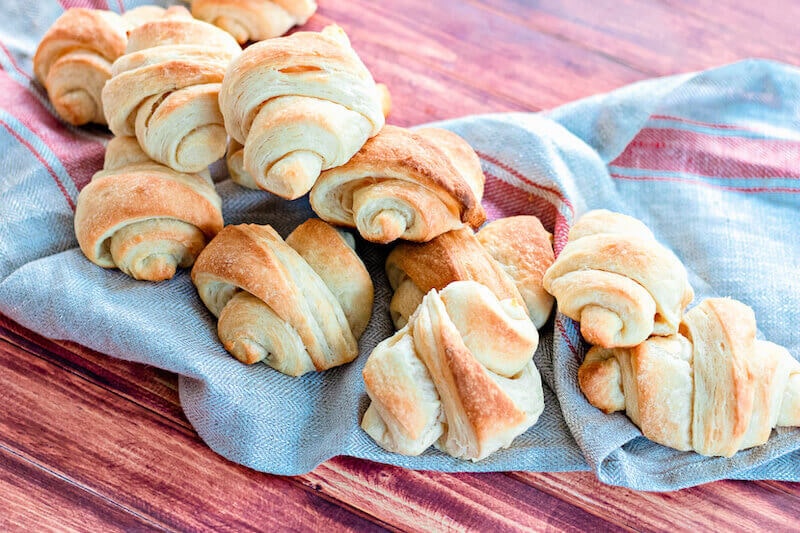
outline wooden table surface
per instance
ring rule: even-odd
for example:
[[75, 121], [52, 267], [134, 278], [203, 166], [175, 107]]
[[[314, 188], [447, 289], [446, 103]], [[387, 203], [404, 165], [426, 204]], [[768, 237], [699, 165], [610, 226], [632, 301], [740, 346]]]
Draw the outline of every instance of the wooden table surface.
[[[505, 530], [528, 529], [585, 530], [789, 530], [799, 528], [800, 483], [722, 481], [671, 493], [644, 493], [602, 485], [591, 473], [531, 473], [451, 474], [411, 471], [344, 457], [333, 459], [305, 476], [281, 477], [259, 473], [229, 462], [207, 449], [185, 418], [179, 405], [176, 376], [150, 367], [123, 362], [78, 346], [44, 339], [0, 317], [0, 530], [246, 530], [295, 529]], [[763, 0], [756, 2], [697, 0], [502, 0], [430, 1], [320, 0], [320, 10], [306, 27], [317, 30], [334, 21], [346, 28], [355, 48], [378, 80], [389, 85], [395, 102], [389, 123], [409, 125], [473, 113], [540, 110], [650, 77], [707, 68], [748, 57], [766, 57], [800, 65], [800, 49], [796, 43], [796, 23], [800, 18], [800, 2]]]

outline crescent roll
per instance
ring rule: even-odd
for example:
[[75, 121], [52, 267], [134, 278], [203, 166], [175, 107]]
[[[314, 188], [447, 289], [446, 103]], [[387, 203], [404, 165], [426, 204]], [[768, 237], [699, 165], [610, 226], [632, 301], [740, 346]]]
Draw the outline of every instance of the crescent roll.
[[379, 445], [389, 451], [409, 455], [418, 455], [432, 445], [455, 457], [477, 461], [510, 444], [538, 420], [544, 405], [541, 381], [532, 359], [538, 343], [538, 332], [528, 318], [524, 307], [513, 300], [498, 300], [489, 289], [471, 280], [452, 283], [440, 292], [430, 291], [405, 327], [376, 346], [365, 365], [363, 376], [371, 402], [360, 425]]
[[199, 256], [192, 271], [192, 279], [203, 302], [218, 319], [218, 335], [226, 350], [242, 363], [251, 364], [262, 361], [286, 375], [297, 376], [312, 371], [320, 371], [352, 361], [358, 354], [357, 340], [365, 329], [371, 315], [373, 296], [373, 285], [366, 269], [354, 250], [352, 236], [341, 233], [318, 219], [310, 219], [294, 230], [285, 241], [270, 227], [251, 224], [225, 227]]
[[290, 36], [263, 41], [250, 46], [229, 66], [220, 93], [219, 102], [229, 135], [243, 147], [241, 164], [249, 176], [247, 186], [256, 186], [287, 199], [295, 199], [308, 192], [323, 170], [344, 164], [357, 152], [368, 138], [374, 136], [384, 125], [380, 93], [371, 75], [354, 51], [344, 31], [337, 26], [328, 26], [321, 32], [298, 32]]
[[213, 24], [231, 34], [241, 44], [251, 41], [259, 41], [281, 36], [294, 26], [304, 24], [316, 12], [317, 6], [315, 0], [191, 0], [191, 14], [197, 18]]
[[645, 225], [632, 217], [604, 210], [596, 210], [584, 214], [570, 230], [568, 242], [552, 266], [546, 271], [543, 281], [545, 289], [556, 298], [559, 310], [569, 317], [580, 322], [581, 333], [589, 343], [607, 348], [636, 346], [652, 335], [668, 335], [676, 333], [684, 309], [693, 298], [693, 290], [689, 284], [685, 267], [673, 253], [656, 241], [653, 235]]
[[172, 7], [159, 19], [141, 25], [130, 32], [125, 54], [112, 64], [112, 77], [106, 84], [102, 92], [103, 105], [110, 130], [117, 136], [135, 136], [148, 157], [180, 172], [197, 172], [206, 168], [225, 154], [227, 137], [218, 103], [218, 95], [225, 71], [231, 60], [241, 52], [239, 45], [228, 33], [207, 23], [193, 19], [184, 7]]
[[[226, 156], [227, 170], [232, 181], [242, 186], [253, 189], [260, 189], [259, 185], [248, 173], [244, 166], [244, 146], [234, 139], [230, 137]], [[390, 92], [385, 84], [379, 83], [376, 86], [381, 104], [382, 112], [385, 118], [390, 113], [392, 104]]]
[[477, 156], [472, 148], [456, 134], [437, 128], [412, 130], [387, 125], [377, 136], [369, 140], [359, 152], [344, 165], [324, 172], [311, 191], [310, 199], [313, 210], [323, 219], [334, 224], [357, 228], [363, 238], [383, 245], [398, 239], [426, 242], [441, 234], [466, 224], [476, 229], [485, 221], [486, 216], [481, 204], [485, 179]]
[[85, 8], [72, 8], [65, 11], [47, 31], [40, 42], [33, 59], [35, 77], [43, 84], [58, 115], [67, 122], [77, 126], [89, 123], [106, 124], [101, 97], [102, 88], [111, 76], [111, 64], [124, 53], [127, 42], [126, 31], [147, 20], [160, 15], [165, 10], [153, 6], [154, 11], [137, 8], [122, 16], [110, 11]]
[[529, 316], [538, 329], [545, 323], [552, 309], [554, 299], [542, 288], [542, 274], [553, 262], [552, 236], [544, 228], [535, 216], [516, 216], [496, 220], [486, 225], [476, 235], [466, 226], [441, 235], [426, 243], [414, 243], [406, 242], [398, 244], [387, 257], [386, 266], [387, 277], [394, 291], [390, 306], [392, 318], [397, 328], [403, 327], [422, 300], [424, 295], [432, 289], [440, 290], [456, 280], [474, 280], [487, 287], [501, 300], [512, 299], [525, 306]]
[[141, 150], [135, 138], [112, 138], [107, 147], [104, 169], [96, 173], [89, 184], [82, 189], [78, 197], [74, 221], [75, 231], [81, 250], [90, 261], [104, 268], [118, 268], [129, 276], [139, 280], [160, 281], [173, 277], [177, 268], [189, 267], [203, 248], [223, 227], [221, 201], [207, 172], [200, 174], [180, 173], [150, 160]]
[[665, 337], [653, 337], [633, 348], [608, 349], [597, 347], [590, 349], [578, 372], [579, 384], [590, 403], [608, 413], [623, 410], [648, 439], [679, 450], [693, 450], [704, 455], [730, 457], [738, 451], [766, 443], [774, 426], [800, 426], [800, 363], [784, 348], [770, 342], [756, 339], [756, 320], [751, 308], [735, 300], [718, 298], [705, 300], [685, 314], [678, 334]]

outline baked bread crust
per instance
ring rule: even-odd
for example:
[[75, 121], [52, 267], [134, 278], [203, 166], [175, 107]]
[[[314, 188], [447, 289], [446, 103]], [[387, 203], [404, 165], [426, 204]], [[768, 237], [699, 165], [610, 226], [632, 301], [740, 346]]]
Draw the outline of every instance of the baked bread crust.
[[371, 139], [346, 164], [324, 172], [310, 193], [311, 206], [320, 217], [334, 224], [357, 228], [362, 237], [373, 242], [385, 244], [398, 239], [426, 242], [441, 234], [466, 224], [476, 229], [485, 221], [486, 216], [481, 203], [485, 179], [477, 156], [468, 143], [452, 132], [435, 128], [413, 130], [387, 125], [379, 134]]
[[454, 457], [477, 461], [504, 447], [535, 423], [544, 408], [540, 377], [531, 359], [539, 341], [537, 331], [526, 315], [524, 307], [511, 300], [500, 301], [485, 287], [472, 280], [452, 283], [440, 292], [433, 290], [428, 293], [406, 327], [376, 346], [366, 363], [363, 374], [371, 403], [362, 420], [362, 428], [382, 447], [393, 452], [416, 456], [433, 444]]
[[317, 6], [315, 0], [191, 0], [191, 11], [193, 16], [212, 24], [228, 32], [241, 44], [251, 41], [259, 41], [281, 36], [294, 26], [304, 24], [316, 12]]
[[78, 126], [89, 123], [106, 124], [101, 95], [103, 87], [111, 75], [111, 64], [124, 53], [127, 43], [127, 31], [162, 14], [165, 9], [154, 6], [147, 6], [134, 9], [121, 16], [110, 11], [85, 8], [71, 8], [65, 11], [47, 31], [40, 42], [33, 59], [35, 77], [44, 85], [50, 100], [59, 116], [68, 123]]
[[158, 281], [171, 278], [178, 267], [190, 267], [202, 249], [223, 227], [221, 201], [207, 172], [199, 174], [180, 173], [150, 160], [141, 150], [135, 139], [128, 137], [118, 137], [109, 142], [104, 167], [79, 194], [74, 219], [75, 232], [82, 251], [91, 262], [106, 268], [117, 268], [137, 279]]
[[298, 32], [289, 36], [262, 41], [251, 46], [229, 66], [222, 87], [219, 100], [228, 133], [243, 148], [241, 166], [250, 177], [240, 184], [263, 189], [288, 199], [295, 199], [308, 192], [323, 170], [344, 164], [357, 152], [368, 138], [377, 134], [384, 124], [381, 97], [372, 76], [356, 54], [343, 30], [337, 26], [328, 26], [321, 32]]
[[596, 210], [584, 214], [570, 230], [568, 243], [543, 277], [544, 288], [557, 299], [559, 311], [580, 323], [582, 335], [589, 343], [607, 348], [636, 346], [652, 335], [668, 335], [676, 333], [684, 309], [693, 298], [693, 292], [684, 266], [674, 254], [655, 240], [654, 236], [644, 224], [632, 217], [604, 210]]
[[218, 319], [218, 334], [226, 349], [239, 360], [248, 364], [263, 361], [285, 374], [296, 376], [314, 370], [320, 371], [352, 361], [358, 354], [357, 339], [365, 328], [372, 311], [373, 286], [365, 267], [343, 236], [332, 227], [317, 219], [310, 219], [301, 225], [284, 241], [271, 227], [248, 224], [225, 227], [199, 256], [192, 271], [192, 279], [203, 302]]
[[608, 413], [623, 410], [648, 439], [680, 450], [694, 450], [703, 455], [731, 457], [737, 451], [766, 443], [774, 426], [800, 426], [800, 364], [782, 346], [755, 339], [756, 323], [752, 309], [740, 302], [723, 297], [705, 300], [685, 314], [679, 333], [666, 337], [652, 337], [636, 347], [608, 349], [597, 347], [590, 349], [578, 372], [579, 385], [591, 404]]
[[125, 54], [115, 61], [112, 67], [112, 77], [103, 88], [102, 101], [109, 127], [116, 136], [135, 136], [150, 158], [181, 172], [199, 172], [225, 154], [227, 137], [218, 103], [218, 95], [227, 66], [242, 50], [229, 34], [212, 25], [193, 19], [184, 7], [170, 7], [161, 18], [144, 23], [130, 32]]
[[399, 329], [405, 324], [426, 293], [433, 289], [441, 290], [453, 281], [474, 280], [487, 287], [500, 299], [513, 299], [525, 305], [529, 315], [537, 328], [541, 327], [550, 315], [554, 300], [542, 287], [542, 275], [553, 262], [552, 238], [535, 216], [516, 216], [496, 220], [486, 225], [476, 235], [466, 226], [443, 234], [426, 243], [400, 243], [390, 252], [386, 262], [387, 277], [394, 291], [390, 309], [395, 326]]

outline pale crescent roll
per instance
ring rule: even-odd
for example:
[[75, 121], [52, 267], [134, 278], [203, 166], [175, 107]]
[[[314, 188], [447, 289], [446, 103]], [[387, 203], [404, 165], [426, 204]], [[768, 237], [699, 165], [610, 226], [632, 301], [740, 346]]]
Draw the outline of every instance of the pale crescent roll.
[[298, 32], [290, 36], [266, 40], [248, 47], [242, 55], [230, 64], [220, 91], [219, 101], [228, 133], [243, 148], [241, 166], [249, 176], [245, 185], [258, 187], [288, 199], [295, 199], [308, 192], [323, 170], [344, 164], [357, 152], [368, 138], [377, 134], [384, 124], [381, 96], [371, 75], [353, 49], [344, 31], [337, 26], [328, 26], [321, 32]]
[[387, 125], [377, 136], [369, 140], [349, 162], [322, 174], [312, 190], [310, 197], [312, 208], [323, 219], [334, 224], [357, 228], [362, 237], [370, 241], [384, 244], [399, 239], [424, 242], [465, 224], [476, 229], [485, 221], [486, 216], [481, 204], [485, 179], [478, 157], [468, 143], [452, 132], [435, 128], [412, 130]]
[[476, 235], [466, 226], [443, 234], [426, 243], [403, 242], [397, 245], [387, 257], [386, 266], [387, 277], [394, 291], [390, 306], [393, 321], [398, 329], [404, 326], [427, 292], [433, 289], [441, 290], [453, 281], [474, 280], [487, 287], [500, 299], [513, 299], [525, 305], [529, 315], [537, 328], [542, 326], [549, 316], [553, 305], [553, 298], [542, 288], [542, 274], [553, 262], [552, 238], [535, 216], [515, 216], [496, 220], [486, 225]]
[[[231, 180], [240, 185], [248, 188], [255, 189], [262, 188], [250, 175], [245, 168], [244, 163], [244, 146], [233, 138], [230, 137], [226, 157], [227, 168]], [[391, 97], [388, 88], [385, 84], [379, 83], [376, 86], [381, 104], [382, 112], [385, 118], [390, 113], [392, 104]]]
[[196, 172], [204, 169], [225, 154], [227, 137], [218, 103], [219, 90], [227, 66], [241, 51], [237, 42], [227, 33], [212, 25], [196, 20], [183, 7], [172, 7], [159, 19], [142, 24], [130, 32], [125, 54], [113, 63], [112, 76], [102, 91], [103, 106], [110, 130], [117, 136], [135, 136], [149, 157], [178, 171]]
[[67, 122], [77, 126], [89, 123], [106, 124], [101, 95], [103, 87], [111, 75], [111, 64], [124, 53], [127, 42], [127, 31], [140, 24], [163, 14], [164, 8], [152, 6], [152, 9], [138, 8], [120, 16], [110, 11], [85, 8], [69, 8], [55, 21], [42, 38], [33, 59], [35, 77], [44, 85], [50, 100], [59, 116]]
[[317, 6], [315, 0], [190, 0], [192, 16], [210, 23], [230, 33], [241, 44], [251, 41], [259, 41], [281, 36], [294, 26], [304, 24], [316, 12]]
[[648, 439], [679, 450], [694, 450], [703, 455], [730, 457], [738, 451], [765, 443], [776, 426], [800, 426], [800, 365], [785, 348], [769, 342], [755, 339], [756, 323], [752, 309], [740, 302], [731, 299], [715, 298], [705, 300], [685, 314], [678, 334], [665, 337], [653, 337], [633, 348], [606, 349], [597, 347], [590, 349], [578, 372], [579, 384], [590, 403], [606, 412], [624, 411]]
[[78, 197], [74, 222], [76, 235], [82, 251], [91, 262], [106, 268], [117, 268], [136, 279], [158, 281], [172, 278], [177, 268], [190, 267], [203, 247], [223, 228], [221, 201], [207, 172], [196, 174], [180, 173], [150, 160], [141, 150], [135, 139], [120, 137], [111, 140], [107, 148], [104, 169], [96, 173], [89, 184], [82, 189]]
[[512, 300], [498, 300], [489, 289], [473, 281], [454, 282], [441, 291], [430, 291], [406, 326], [376, 346], [366, 363], [363, 374], [370, 403], [360, 425], [380, 446], [390, 451], [407, 455], [418, 455], [432, 445], [455, 457], [477, 461], [507, 446], [536, 422], [544, 407], [541, 381], [532, 359], [538, 343], [537, 330], [528, 318], [524, 307]]
[[582, 335], [589, 343], [609, 348], [635, 346], [652, 335], [668, 335], [676, 333], [683, 311], [694, 296], [684, 265], [673, 253], [656, 241], [649, 229], [641, 222], [629, 216], [604, 210], [596, 210], [584, 214], [570, 230], [568, 242], [551, 267], [546, 271], [543, 281], [545, 289], [556, 298], [559, 311], [580, 323]]
[[354, 251], [352, 239], [318, 219], [310, 219], [294, 230], [285, 241], [269, 226], [249, 224], [225, 227], [199, 256], [192, 271], [192, 279], [203, 302], [218, 319], [218, 335], [226, 349], [240, 361], [249, 364], [261, 361], [288, 375], [297, 376], [310, 371], [320, 371], [352, 361], [358, 354], [357, 340], [365, 329], [372, 312], [373, 285], [364, 265]]

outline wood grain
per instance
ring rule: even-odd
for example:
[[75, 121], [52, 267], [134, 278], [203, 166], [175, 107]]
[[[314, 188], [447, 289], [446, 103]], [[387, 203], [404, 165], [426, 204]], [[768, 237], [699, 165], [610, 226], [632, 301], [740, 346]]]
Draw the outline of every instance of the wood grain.
[[5, 342], [0, 347], [0, 388], [3, 392], [4, 409], [0, 415], [0, 448], [77, 487], [91, 487], [92, 493], [159, 527], [170, 529], [210, 529], [261, 530], [262, 526], [254, 518], [267, 514], [272, 521], [293, 529], [327, 528], [369, 530], [376, 525], [284, 478], [264, 475], [253, 476], [248, 469], [223, 460], [206, 447], [186, 425], [173, 422], [32, 354], [11, 349]]
[[4, 531], [24, 530], [36, 523], [38, 530], [63, 531], [129, 531], [158, 527], [154, 523], [104, 498], [86, 487], [82, 487], [12, 452], [4, 447], [0, 447], [0, 492], [3, 496], [0, 500], [0, 528]]
[[[768, 482], [723, 481], [667, 493], [635, 491], [620, 487], [612, 489], [604, 485], [591, 473], [575, 473], [569, 476], [549, 473], [527, 473], [515, 472], [508, 475], [531, 486], [552, 494], [610, 522], [639, 530], [656, 531], [670, 530], [680, 523], [681, 530], [706, 531], [768, 530], [777, 532], [796, 530], [797, 502], [800, 484]], [[775, 484], [783, 490], [776, 493], [765, 490], [761, 483]], [[745, 501], [747, 513], [741, 512]]]
[[[0, 481], [0, 530], [268, 530], [502, 530], [796, 530], [800, 483], [724, 481], [667, 494], [637, 492], [603, 485], [590, 473], [455, 474], [416, 472], [340, 456], [304, 476], [280, 477], [254, 472], [215, 455], [201, 442], [179, 408], [176, 376], [157, 369], [114, 359], [74, 344], [46, 340], [0, 317]], [[767, 57], [800, 64], [795, 35], [800, 3], [767, 1], [749, 4], [734, 1], [540, 0], [469, 0], [447, 3], [418, 0], [391, 2], [321, 0], [320, 11], [306, 27], [315, 30], [335, 21], [343, 26], [375, 77], [390, 87], [395, 105], [389, 122], [406, 126], [475, 113], [541, 110], [649, 77], [706, 68], [748, 57]]]
[[303, 478], [340, 499], [386, 522], [395, 524], [406, 523], [409, 516], [418, 517], [413, 524], [414, 531], [433, 531], [457, 529], [476, 530], [509, 531], [530, 528], [536, 530], [554, 529], [561, 531], [616, 531], [625, 529], [560, 498], [501, 473], [461, 474], [410, 471], [397, 467], [344, 457], [340, 457], [323, 464]]

